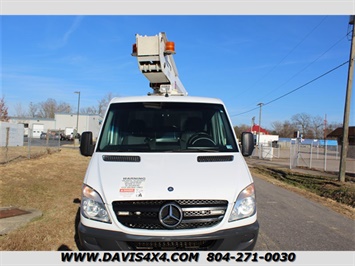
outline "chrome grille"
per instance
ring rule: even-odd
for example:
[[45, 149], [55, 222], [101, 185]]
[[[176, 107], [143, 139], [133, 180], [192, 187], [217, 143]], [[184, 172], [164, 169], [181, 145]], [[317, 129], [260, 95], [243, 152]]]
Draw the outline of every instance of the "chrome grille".
[[160, 200], [152, 201], [116, 201], [112, 204], [118, 221], [126, 227], [138, 229], [161, 230], [172, 230], [164, 227], [159, 219], [159, 212], [162, 207], [163, 206], [168, 203], [174, 203], [181, 207], [183, 215], [182, 222], [173, 229], [184, 229], [205, 228], [213, 226], [221, 222], [227, 209], [228, 201], [222, 200], [184, 200], [166, 201]]

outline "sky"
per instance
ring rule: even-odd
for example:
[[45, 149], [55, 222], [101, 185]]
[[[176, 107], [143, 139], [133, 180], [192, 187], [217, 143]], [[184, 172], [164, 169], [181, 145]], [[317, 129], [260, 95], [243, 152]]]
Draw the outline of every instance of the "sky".
[[[65, 102], [70, 104], [76, 113], [78, 96], [74, 91], [80, 91], [80, 107], [98, 106], [98, 101], [110, 93], [117, 97], [145, 95], [151, 91], [148, 80], [139, 72], [136, 58], [131, 56], [132, 46], [135, 42], [135, 34], [146, 35], [155, 35], [161, 32], [165, 32], [169, 41], [174, 41], [176, 53], [174, 57], [180, 78], [190, 96], [202, 96], [219, 98], [224, 102], [231, 117], [234, 126], [244, 124], [250, 125], [254, 116], [257, 124], [259, 120], [259, 103], [263, 103], [261, 121], [261, 126], [272, 130], [272, 122], [290, 120], [293, 115], [303, 113], [324, 118], [330, 123], [342, 123], [343, 119], [351, 40], [349, 16], [329, 15], [80, 15], [7, 15], [1, 17], [1, 96], [4, 96], [11, 116], [16, 115], [16, 106], [20, 106], [27, 111], [30, 102], [39, 103], [53, 97], [58, 103]], [[351, 103], [350, 125], [355, 126], [354, 92]]]

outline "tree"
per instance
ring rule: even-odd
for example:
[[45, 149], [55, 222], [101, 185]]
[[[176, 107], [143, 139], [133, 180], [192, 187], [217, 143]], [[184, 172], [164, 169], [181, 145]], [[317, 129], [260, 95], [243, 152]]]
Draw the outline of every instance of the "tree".
[[0, 100], [0, 121], [6, 122], [9, 121], [8, 112], [8, 107], [6, 105], [5, 98], [3, 95], [2, 98]]
[[27, 113], [26, 115], [26, 112], [22, 106], [22, 104], [21, 103], [17, 103], [15, 106], [15, 112], [17, 117], [26, 117]]
[[250, 133], [250, 125], [243, 124], [239, 126], [235, 126], [234, 129], [235, 134], [239, 140], [241, 138], [241, 134], [244, 132], [245, 132], [249, 131]]
[[304, 113], [300, 113], [300, 114], [293, 115], [291, 119], [294, 124], [296, 125], [300, 132], [301, 133], [302, 133], [304, 138], [311, 138], [314, 136], [309, 136], [310, 125], [311, 123], [311, 118], [309, 114]]
[[103, 117], [105, 113], [110, 101], [115, 97], [113, 95], [110, 91], [109, 93], [105, 95], [102, 99], [98, 101], [98, 114]]
[[312, 137], [316, 139], [320, 139], [324, 137], [324, 123], [323, 118], [319, 116], [316, 116], [311, 118], [311, 125], [310, 125], [313, 135]]
[[275, 133], [277, 133], [280, 137], [287, 138], [292, 138], [294, 134], [295, 131], [297, 131], [297, 127], [294, 124], [287, 120], [283, 121], [285, 122], [276, 121], [271, 124], [273, 128]]
[[39, 115], [37, 115], [39, 107], [38, 104], [34, 104], [31, 102], [30, 102], [28, 110], [28, 113], [29, 117], [35, 117]]
[[67, 103], [63, 102], [59, 104], [57, 104], [56, 100], [51, 98], [50, 98], [45, 101], [38, 104], [39, 108], [38, 115], [39, 117], [48, 118], [54, 118], [54, 114], [57, 113], [69, 113], [72, 111], [71, 106]]
[[72, 108], [71, 107], [68, 103], [62, 102], [58, 104], [56, 108], [56, 111], [54, 112], [61, 113], [68, 113], [72, 112]]
[[90, 106], [92, 107], [85, 107], [80, 109], [80, 113], [85, 114], [97, 114], [98, 112], [95, 106]]

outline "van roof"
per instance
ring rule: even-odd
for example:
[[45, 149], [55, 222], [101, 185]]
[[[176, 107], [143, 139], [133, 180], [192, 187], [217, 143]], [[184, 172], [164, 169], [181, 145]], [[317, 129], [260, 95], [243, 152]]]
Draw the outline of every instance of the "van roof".
[[117, 103], [138, 102], [173, 102], [202, 103], [209, 103], [220, 104], [224, 105], [222, 101], [220, 99], [216, 98], [201, 97], [191, 96], [167, 96], [169, 97], [152, 95], [150, 96], [140, 96], [120, 97], [116, 97], [111, 100], [111, 103]]

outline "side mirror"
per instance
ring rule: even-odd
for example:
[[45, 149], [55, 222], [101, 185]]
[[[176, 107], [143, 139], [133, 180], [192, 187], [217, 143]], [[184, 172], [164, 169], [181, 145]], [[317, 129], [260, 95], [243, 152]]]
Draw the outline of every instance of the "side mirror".
[[93, 143], [92, 136], [92, 132], [86, 131], [87, 132], [83, 132], [81, 136], [80, 147], [80, 151], [81, 155], [86, 156], [92, 156], [92, 153], [93, 155], [95, 145]]
[[253, 152], [254, 148], [254, 136], [252, 133], [248, 132], [243, 132], [241, 136], [241, 137], [242, 155], [248, 157], [246, 156], [251, 156]]

